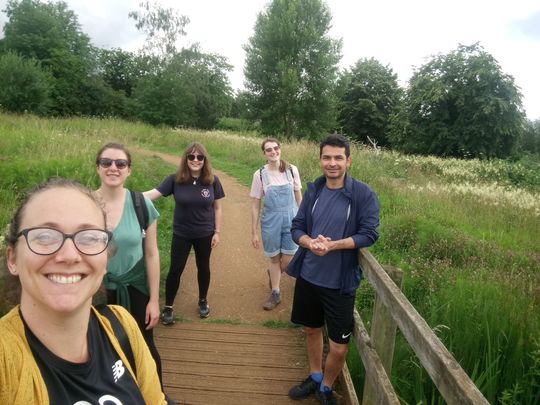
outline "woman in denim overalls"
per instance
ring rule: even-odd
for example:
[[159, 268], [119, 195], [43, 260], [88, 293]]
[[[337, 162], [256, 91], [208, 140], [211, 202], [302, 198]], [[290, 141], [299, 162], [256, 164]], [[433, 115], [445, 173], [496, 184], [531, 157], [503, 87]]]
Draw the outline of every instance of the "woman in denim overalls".
[[[262, 307], [266, 310], [272, 310], [281, 302], [280, 289], [281, 273], [286, 270], [287, 266], [298, 247], [293, 241], [290, 232], [292, 220], [296, 214], [302, 198], [300, 177], [297, 168], [282, 160], [280, 144], [276, 139], [268, 138], [263, 141], [261, 147], [268, 163], [254, 173], [250, 195], [252, 199], [252, 243], [255, 249], [260, 249], [260, 242], [258, 232], [258, 225], [260, 219], [264, 255], [270, 258], [270, 265], [268, 271], [269, 280], [272, 291], [268, 299]], [[264, 195], [264, 205], [261, 215], [261, 200]]]

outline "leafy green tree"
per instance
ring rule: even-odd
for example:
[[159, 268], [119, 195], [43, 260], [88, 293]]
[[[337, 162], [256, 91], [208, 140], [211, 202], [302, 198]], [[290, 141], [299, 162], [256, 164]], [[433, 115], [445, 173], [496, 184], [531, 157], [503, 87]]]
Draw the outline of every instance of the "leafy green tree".
[[169, 62], [164, 64], [164, 69], [141, 79], [135, 88], [133, 95], [136, 105], [136, 114], [143, 120], [152, 124], [165, 124], [173, 126], [185, 126], [203, 128], [211, 128], [215, 126], [219, 118], [228, 114], [232, 100], [232, 90], [228, 80], [227, 73], [231, 68], [224, 58], [218, 55], [201, 53], [196, 46], [182, 51]]
[[288, 137], [295, 136], [317, 138], [323, 133], [334, 127], [336, 102], [334, 93], [338, 63], [340, 58], [341, 41], [330, 38], [328, 34], [331, 26], [331, 12], [322, 0], [274, 0], [258, 16], [253, 35], [245, 46], [246, 60], [244, 69], [247, 90], [251, 93], [251, 109], [260, 118], [262, 131], [268, 134], [283, 134]]
[[131, 96], [132, 90], [137, 80], [142, 75], [140, 66], [142, 62], [135, 54], [118, 49], [109, 50], [103, 49], [99, 53], [99, 73], [104, 82], [114, 90], [123, 92], [127, 97]]
[[524, 133], [520, 143], [520, 147], [521, 151], [536, 154], [540, 154], [540, 119], [537, 119], [534, 121], [527, 120]]
[[506, 157], [511, 156], [523, 130], [524, 116], [521, 101], [521, 95], [511, 76], [503, 73], [497, 61], [477, 43], [470, 46], [459, 45], [457, 49], [446, 55], [437, 55], [415, 72], [410, 80], [405, 109], [400, 112], [403, 119], [397, 121], [397, 125], [393, 125], [391, 135], [392, 144], [407, 152], [466, 158], [477, 157], [481, 158]]
[[70, 114], [85, 113], [87, 98], [87, 80], [94, 65], [94, 50], [90, 43], [88, 36], [81, 31], [76, 15], [68, 9], [66, 3], [61, 2], [42, 3], [36, 0], [8, 0], [5, 11], [9, 20], [4, 27], [4, 37], [1, 41], [0, 48], [6, 51], [13, 51], [26, 58], [32, 58], [40, 61], [42, 67], [50, 72], [55, 79], [51, 94], [53, 100], [52, 109], [57, 114]]
[[31, 112], [39, 114], [43, 114], [47, 113], [51, 103], [50, 96], [52, 77], [39, 66], [39, 63], [32, 59], [25, 59], [18, 55], [12, 52], [8, 52], [0, 56], [0, 75], [3, 83], [0, 87], [0, 109], [15, 112]]
[[372, 58], [359, 60], [351, 70], [344, 72], [340, 79], [340, 87], [343, 88], [340, 100], [339, 122], [343, 131], [353, 138], [363, 142], [369, 137], [381, 146], [388, 146], [387, 132], [390, 118], [400, 102], [403, 92], [397, 81], [397, 76], [390, 67], [384, 65]]

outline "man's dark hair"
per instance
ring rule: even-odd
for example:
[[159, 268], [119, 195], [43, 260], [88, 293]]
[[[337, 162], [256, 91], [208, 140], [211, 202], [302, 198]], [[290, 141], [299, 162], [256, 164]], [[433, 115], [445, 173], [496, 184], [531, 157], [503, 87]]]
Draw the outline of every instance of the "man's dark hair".
[[322, 151], [325, 145], [336, 147], [345, 148], [345, 154], [347, 158], [350, 156], [350, 144], [348, 139], [344, 135], [338, 134], [329, 134], [325, 139], [321, 141], [320, 146], [320, 156], [322, 156]]

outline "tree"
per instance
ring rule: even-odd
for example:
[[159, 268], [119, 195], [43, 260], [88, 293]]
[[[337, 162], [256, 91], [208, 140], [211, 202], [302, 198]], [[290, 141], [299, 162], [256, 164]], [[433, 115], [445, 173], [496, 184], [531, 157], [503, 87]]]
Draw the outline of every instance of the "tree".
[[274, 0], [258, 16], [253, 35], [245, 46], [246, 60], [244, 71], [247, 89], [251, 94], [251, 109], [260, 118], [262, 131], [269, 134], [283, 134], [288, 137], [294, 136], [316, 138], [333, 127], [335, 123], [335, 99], [334, 92], [338, 62], [340, 58], [341, 41], [332, 39], [328, 35], [332, 16], [327, 6], [320, 0]]
[[99, 69], [100, 75], [104, 81], [108, 85], [114, 90], [123, 92], [127, 97], [131, 96], [133, 87], [136, 81], [141, 75], [140, 71], [139, 60], [133, 53], [124, 51], [120, 49], [113, 49], [111, 50], [100, 50], [99, 61]]
[[143, 48], [143, 54], [151, 55], [160, 59], [165, 59], [170, 58], [177, 53], [176, 43], [179, 37], [186, 35], [185, 26], [190, 22], [188, 17], [178, 14], [178, 12], [171, 8], [164, 8], [157, 3], [146, 1], [139, 4], [143, 11], [132, 11], [127, 15], [136, 21], [136, 28], [146, 34], [146, 42]]
[[169, 62], [165, 63], [162, 71], [149, 75], [141, 80], [134, 89], [133, 96], [136, 103], [136, 114], [143, 120], [152, 124], [165, 124], [173, 126], [185, 126], [203, 128], [211, 128], [215, 126], [219, 118], [228, 114], [232, 100], [232, 90], [228, 80], [227, 73], [232, 67], [219, 55], [201, 53], [196, 46], [184, 50], [173, 57]]
[[5, 35], [1, 42], [1, 48], [5, 51], [13, 51], [26, 58], [32, 58], [39, 61], [42, 67], [50, 72], [55, 79], [51, 94], [53, 101], [51, 108], [59, 115], [84, 113], [87, 94], [85, 90], [88, 77], [93, 67], [94, 59], [94, 50], [90, 43], [88, 36], [82, 33], [76, 15], [68, 9], [66, 3], [61, 2], [42, 3], [36, 0], [9, 0], [6, 9], [8, 20], [4, 28]]
[[524, 114], [521, 102], [521, 95], [511, 76], [503, 73], [497, 61], [477, 43], [470, 46], [459, 45], [457, 49], [446, 55], [437, 55], [415, 72], [410, 80], [404, 109], [401, 113], [404, 118], [393, 129], [391, 135], [392, 144], [407, 152], [466, 158], [477, 157], [481, 158], [506, 157], [511, 155], [522, 133], [524, 124]]
[[403, 92], [397, 81], [397, 76], [390, 67], [384, 65], [372, 58], [359, 60], [353, 68], [342, 75], [340, 81], [343, 93], [340, 98], [339, 122], [343, 131], [355, 139], [365, 142], [368, 136], [376, 141], [381, 146], [388, 146], [387, 132], [390, 118], [400, 102]]
[[520, 147], [521, 151], [536, 154], [540, 154], [540, 119], [537, 119], [533, 121], [527, 120], [527, 121], [524, 133], [520, 143]]
[[41, 69], [37, 61], [30, 59], [25, 59], [14, 53], [8, 52], [0, 56], [0, 75], [3, 83], [0, 87], [0, 108], [8, 111], [17, 112], [31, 112], [39, 114], [43, 114], [47, 113], [50, 105], [50, 94], [52, 78], [49, 74]]

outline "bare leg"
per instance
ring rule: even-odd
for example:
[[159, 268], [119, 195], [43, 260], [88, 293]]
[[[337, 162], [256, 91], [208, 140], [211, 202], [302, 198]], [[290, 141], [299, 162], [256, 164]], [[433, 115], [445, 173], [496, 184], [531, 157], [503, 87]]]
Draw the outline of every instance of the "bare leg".
[[310, 369], [310, 373], [322, 372], [323, 339], [322, 328], [316, 328], [304, 327], [306, 335], [307, 352], [308, 356]]
[[345, 362], [348, 349], [348, 344], [338, 344], [329, 339], [329, 352], [326, 359], [324, 372], [324, 376], [322, 384], [331, 387], [341, 371], [343, 367]]
[[279, 290], [280, 288], [281, 271], [280, 268], [281, 254], [279, 254], [275, 256], [270, 258], [271, 263], [270, 264], [269, 271], [272, 289], [273, 290]]
[[292, 259], [293, 256], [292, 255], [288, 255], [282, 254], [280, 263], [281, 271], [282, 273], [286, 271], [287, 267]]

